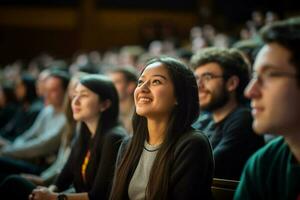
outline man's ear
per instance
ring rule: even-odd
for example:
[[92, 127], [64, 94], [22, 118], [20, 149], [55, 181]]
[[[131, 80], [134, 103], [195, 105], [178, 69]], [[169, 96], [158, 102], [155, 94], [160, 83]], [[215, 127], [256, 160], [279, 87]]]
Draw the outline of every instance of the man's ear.
[[232, 76], [227, 80], [226, 85], [226, 87], [229, 92], [231, 92], [237, 89], [238, 86], [240, 82], [239, 78], [236, 76]]
[[131, 82], [128, 83], [127, 88], [127, 93], [131, 95], [133, 95], [134, 91], [136, 87], [136, 83], [131, 81]]
[[108, 109], [111, 105], [111, 100], [107, 99], [101, 102], [101, 104], [100, 111], [103, 112]]

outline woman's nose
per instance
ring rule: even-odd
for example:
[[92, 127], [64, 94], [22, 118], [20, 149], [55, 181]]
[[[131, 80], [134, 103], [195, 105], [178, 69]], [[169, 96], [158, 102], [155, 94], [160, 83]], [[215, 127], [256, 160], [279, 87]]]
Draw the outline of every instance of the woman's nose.
[[79, 103], [79, 98], [80, 97], [76, 96], [72, 99], [73, 104], [78, 105]]
[[145, 92], [149, 91], [149, 84], [150, 82], [149, 81], [145, 81], [141, 86], [141, 88], [140, 86], [141, 90]]

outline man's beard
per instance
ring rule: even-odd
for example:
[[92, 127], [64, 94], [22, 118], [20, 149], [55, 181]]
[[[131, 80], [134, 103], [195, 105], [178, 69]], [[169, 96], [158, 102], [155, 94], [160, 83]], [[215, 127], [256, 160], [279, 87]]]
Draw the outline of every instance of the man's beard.
[[[213, 112], [218, 109], [224, 106], [229, 100], [229, 94], [224, 85], [222, 89], [218, 94], [214, 94], [214, 96], [212, 96], [211, 101], [206, 105], [200, 106], [200, 109], [204, 111], [211, 112]], [[211, 93], [210, 93], [211, 95], [213, 94]]]

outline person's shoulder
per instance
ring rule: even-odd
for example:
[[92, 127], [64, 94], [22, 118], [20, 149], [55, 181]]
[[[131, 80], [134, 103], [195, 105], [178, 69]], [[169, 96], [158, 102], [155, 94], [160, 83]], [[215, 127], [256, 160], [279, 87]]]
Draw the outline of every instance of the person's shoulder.
[[188, 147], [191, 148], [199, 148], [206, 147], [210, 148], [210, 144], [208, 139], [206, 135], [202, 132], [198, 130], [192, 129], [183, 135], [179, 140], [176, 147], [177, 150]]
[[252, 119], [251, 110], [249, 107], [245, 106], [238, 106], [235, 110], [234, 109], [230, 115], [231, 118], [235, 120], [241, 120], [248, 119]]
[[191, 130], [183, 135], [179, 140], [174, 147], [174, 155], [173, 153], [174, 162], [179, 164], [179, 163], [183, 164], [184, 163], [189, 163], [194, 166], [205, 165], [207, 164], [213, 168], [213, 155], [211, 146], [208, 139], [202, 132], [194, 130]]
[[105, 137], [108, 138], [122, 138], [122, 139], [126, 137], [127, 135], [127, 133], [125, 129], [121, 126], [117, 125], [118, 126], [115, 126], [110, 129], [105, 133]]
[[41, 111], [41, 113], [45, 114], [46, 115], [53, 115], [55, 112], [55, 110], [53, 106], [51, 105], [47, 105], [43, 107]]
[[270, 155], [274, 155], [279, 153], [281, 151], [287, 149], [288, 146], [287, 145], [283, 137], [279, 137], [274, 139], [268, 143], [263, 147], [256, 152], [257, 156], [262, 156], [269, 157]]
[[129, 147], [130, 144], [132, 140], [132, 136], [127, 136], [125, 137], [124, 137], [120, 145], [119, 152], [121, 157], [123, 157], [124, 154]]
[[120, 149], [123, 149], [124, 150], [128, 148], [132, 140], [132, 136], [125, 136], [122, 141], [121, 146], [120, 144]]
[[47, 117], [52, 116], [53, 112], [54, 114], [54, 108], [50, 105], [46, 105], [48, 106], [44, 106], [40, 111], [38, 116], [41, 118], [43, 118]]
[[42, 110], [44, 106], [44, 104], [41, 100], [37, 100], [33, 102], [30, 106], [29, 110], [32, 112], [34, 112]]
[[239, 106], [234, 110], [223, 120], [222, 121], [223, 126], [225, 129], [233, 127], [244, 127], [252, 130], [252, 124], [253, 118], [251, 114], [251, 109], [247, 107], [243, 106]]
[[193, 129], [191, 130], [184, 134], [184, 135], [181, 139], [181, 141], [186, 142], [196, 141], [197, 142], [205, 141], [207, 140], [207, 136], [201, 131], [196, 129]]
[[212, 121], [213, 123], [213, 120], [210, 113], [206, 112], [201, 112], [197, 119], [192, 125], [193, 128], [200, 130], [205, 129]]
[[289, 151], [288, 148], [287, 144], [285, 142], [283, 137], [279, 137], [277, 138], [276, 138], [255, 152], [249, 160], [250, 163], [258, 165], [268, 165], [277, 161], [280, 156], [282, 156]]

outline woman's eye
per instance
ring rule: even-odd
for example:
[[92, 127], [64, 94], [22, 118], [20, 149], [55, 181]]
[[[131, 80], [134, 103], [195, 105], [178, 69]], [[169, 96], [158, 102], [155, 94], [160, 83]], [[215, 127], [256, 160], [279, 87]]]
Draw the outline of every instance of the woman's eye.
[[86, 94], [82, 94], [78, 95], [74, 95], [73, 98], [73, 99], [76, 98], [83, 98], [89, 96]]
[[138, 80], [137, 86], [138, 85], [139, 86], [143, 84], [143, 81], [142, 80]]
[[84, 94], [80, 95], [81, 99], [83, 97], [88, 97], [88, 94]]
[[152, 84], [155, 84], [156, 85], [161, 83], [161, 81], [156, 79], [157, 80], [154, 80], [153, 79]]

